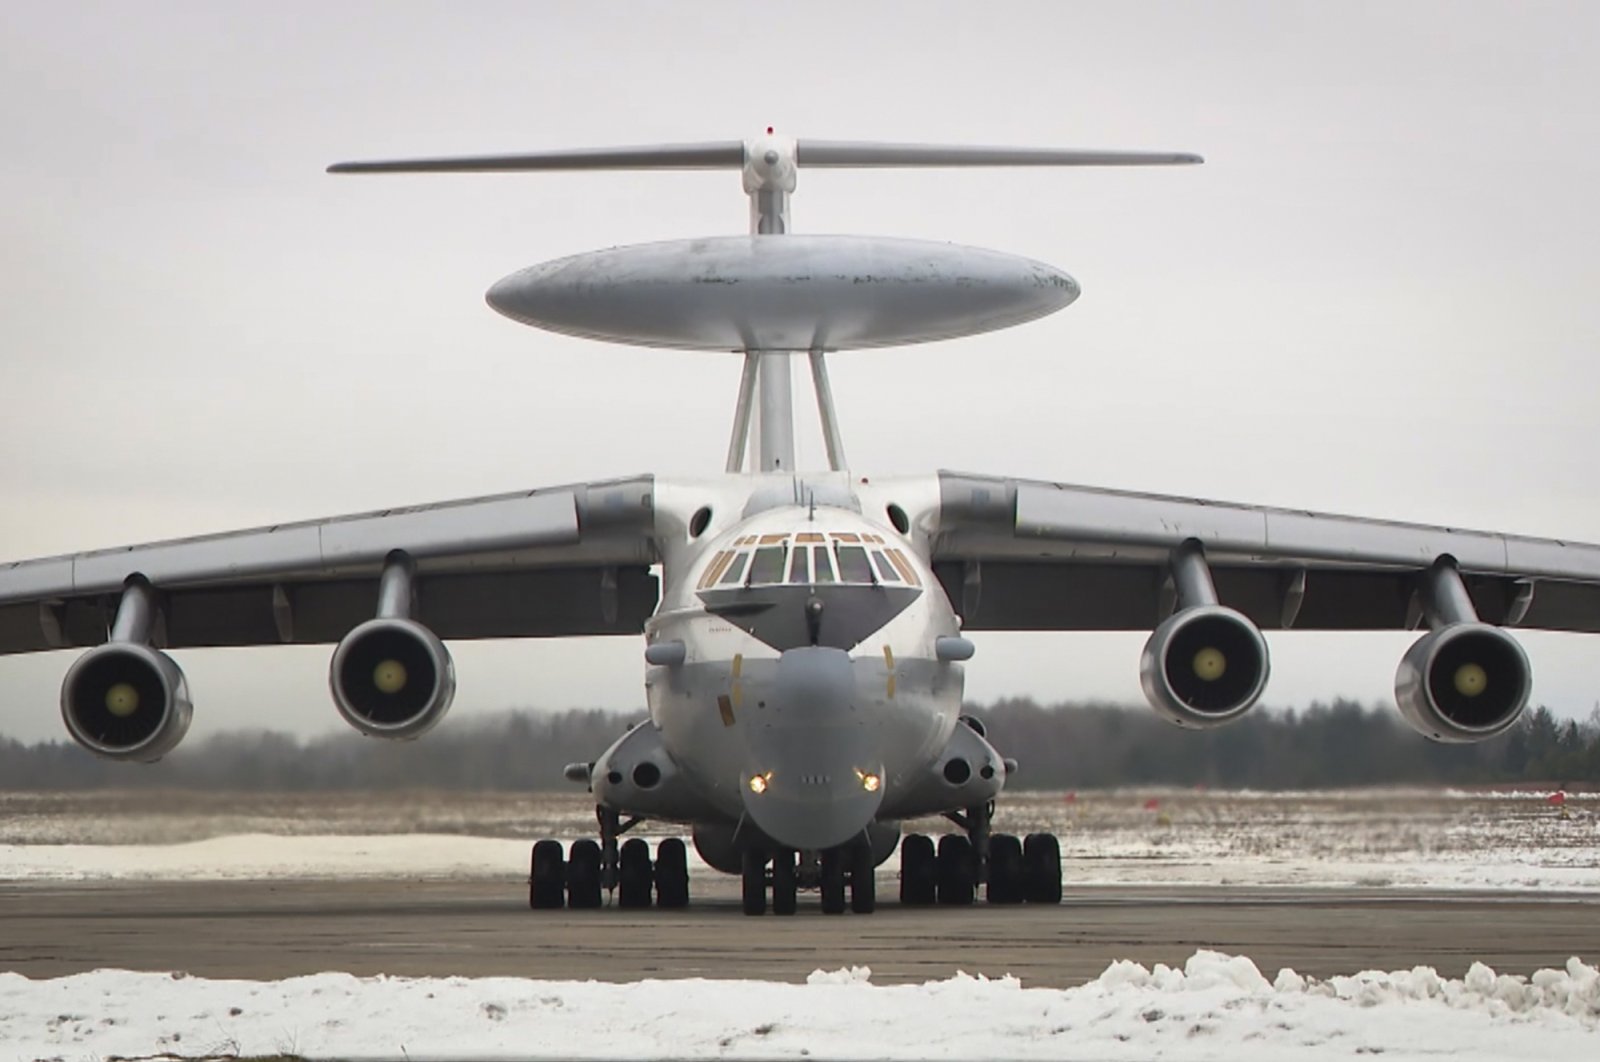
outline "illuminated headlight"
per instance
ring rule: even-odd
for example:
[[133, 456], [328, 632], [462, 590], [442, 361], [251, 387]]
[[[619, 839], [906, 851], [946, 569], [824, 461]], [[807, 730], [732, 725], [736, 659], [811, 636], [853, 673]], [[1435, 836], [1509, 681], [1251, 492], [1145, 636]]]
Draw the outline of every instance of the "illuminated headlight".
[[881, 786], [882, 782], [881, 777], [874, 773], [865, 773], [857, 770], [856, 773], [864, 791], [871, 793], [877, 792]]
[[751, 776], [747, 784], [751, 792], [758, 795], [762, 794], [767, 790], [768, 784], [768, 777], [765, 775], [757, 774]]

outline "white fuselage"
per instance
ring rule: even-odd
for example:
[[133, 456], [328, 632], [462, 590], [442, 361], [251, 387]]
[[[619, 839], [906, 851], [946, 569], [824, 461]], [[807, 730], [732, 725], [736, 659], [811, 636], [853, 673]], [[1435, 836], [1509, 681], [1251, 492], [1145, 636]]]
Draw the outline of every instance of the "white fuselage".
[[820, 477], [743, 475], [698, 485], [658, 483], [656, 506], [663, 556], [663, 598], [645, 633], [657, 663], [647, 668], [646, 687], [653, 734], [640, 734], [634, 743], [659, 742], [676, 776], [655, 795], [635, 792], [631, 777], [608, 787], [604, 774], [625, 760], [626, 737], [602, 763], [595, 793], [637, 813], [738, 823], [750, 818], [777, 842], [801, 849], [841, 844], [871, 821], [924, 813], [929, 769], [950, 743], [962, 700], [963, 668], [936, 656], [936, 639], [958, 636], [960, 623], [927, 560], [928, 538], [903, 515], [930, 485], [910, 481], [895, 485], [903, 533], [893, 528], [877, 490], [826, 473]]

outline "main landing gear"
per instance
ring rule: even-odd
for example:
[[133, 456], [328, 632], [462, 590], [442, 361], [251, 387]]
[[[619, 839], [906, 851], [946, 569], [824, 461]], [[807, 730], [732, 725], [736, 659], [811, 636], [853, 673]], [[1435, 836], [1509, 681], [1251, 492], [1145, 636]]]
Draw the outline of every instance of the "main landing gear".
[[1058, 904], [1063, 892], [1059, 841], [1052, 833], [1029, 834], [1023, 841], [1009, 834], [991, 834], [993, 802], [946, 815], [966, 832], [941, 836], [937, 845], [926, 835], [910, 834], [903, 839], [901, 849], [900, 900], [907, 906], [971, 905], [979, 883], [986, 884], [988, 902], [995, 904], [1037, 903]]
[[600, 908], [603, 890], [615, 889], [618, 906], [626, 908], [647, 908], [653, 903], [662, 908], [684, 908], [689, 902], [689, 888], [686, 845], [681, 838], [667, 838], [658, 842], [653, 862], [647, 841], [631, 837], [618, 847], [620, 836], [641, 821], [635, 818], [623, 823], [616, 811], [601, 806], [597, 810], [601, 840], [583, 839], [573, 842], [565, 857], [560, 841], [544, 839], [533, 845], [529, 883], [529, 903], [533, 909], [556, 909], [565, 906], [575, 909]]
[[773, 914], [794, 915], [798, 907], [797, 892], [802, 887], [818, 888], [823, 914], [842, 914], [846, 908], [847, 893], [849, 909], [858, 914], [872, 913], [876, 905], [874, 854], [869, 843], [864, 839], [817, 853], [800, 853], [788, 848], [769, 851], [750, 849], [743, 852], [741, 869], [743, 910], [746, 915], [761, 915], [766, 912], [769, 887]]

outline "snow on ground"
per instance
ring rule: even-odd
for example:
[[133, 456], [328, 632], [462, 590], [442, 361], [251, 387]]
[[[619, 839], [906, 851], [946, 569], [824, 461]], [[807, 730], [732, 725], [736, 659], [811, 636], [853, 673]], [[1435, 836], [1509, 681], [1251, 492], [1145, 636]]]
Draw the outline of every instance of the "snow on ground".
[[[1070, 886], [1130, 885], [1477, 889], [1600, 892], [1600, 798], [1575, 793], [1552, 805], [1549, 793], [1378, 790], [1308, 793], [1148, 790], [1007, 794], [997, 813], [996, 830], [1019, 834], [1047, 830], [1061, 838], [1065, 880]], [[138, 791], [83, 794], [0, 793], [0, 881], [401, 877], [516, 881], [525, 875], [531, 841], [544, 836], [574, 839], [594, 831], [593, 805], [585, 794], [483, 794], [416, 791], [351, 794], [226, 794]], [[648, 822], [643, 834], [656, 839], [675, 828]], [[953, 828], [938, 820], [912, 825], [934, 833]], [[890, 877], [899, 869], [893, 858], [881, 870]]]
[[[309, 1057], [726, 1057], [1168, 1059], [1343, 1059], [1352, 1057], [1577, 1060], [1600, 1057], [1600, 977], [1579, 960], [1520, 979], [1474, 965], [1463, 980], [1444, 979], [1428, 968], [1316, 980], [1281, 970], [1269, 981], [1248, 959], [1198, 951], [1181, 970], [1117, 962], [1090, 984], [1067, 990], [1025, 988], [1015, 979], [956, 978], [917, 986], [874, 986], [864, 969], [816, 973], [805, 986], [762, 982], [657, 981], [617, 984], [490, 979], [357, 978], [332, 972], [277, 982], [212, 981], [175, 974], [105, 971], [40, 981], [0, 972], [0, 1062], [12, 1058], [198, 1057], [282, 1053]], [[1600, 803], [1574, 795], [1566, 805], [1550, 804], [1547, 793], [1222, 793], [1143, 791], [1084, 794], [1020, 794], [1002, 806], [1002, 830], [1058, 832], [1068, 884], [1113, 884], [1556, 889], [1600, 892]], [[113, 795], [0, 794], [0, 881], [391, 877], [520, 880], [533, 836], [577, 837], [592, 827], [592, 810], [582, 799], [406, 794], [276, 797], [145, 793]]]
[[597, 1057], [931, 1059], [1123, 1059], [1150, 1058], [1254, 1060], [1352, 1058], [1485, 1060], [1594, 1058], [1600, 1049], [1600, 976], [1578, 960], [1519, 979], [1474, 964], [1463, 980], [1444, 979], [1428, 968], [1316, 980], [1283, 969], [1269, 982], [1249, 959], [1200, 950], [1180, 970], [1118, 961], [1092, 983], [1068, 990], [1025, 988], [1016, 980], [966, 977], [912, 986], [875, 987], [866, 968], [814, 973], [806, 985], [696, 980], [618, 984], [492, 979], [361, 978], [326, 973], [271, 983], [198, 979], [175, 974], [100, 971], [41, 982], [0, 973], [0, 1058], [196, 1057], [287, 1053], [307, 1057]]

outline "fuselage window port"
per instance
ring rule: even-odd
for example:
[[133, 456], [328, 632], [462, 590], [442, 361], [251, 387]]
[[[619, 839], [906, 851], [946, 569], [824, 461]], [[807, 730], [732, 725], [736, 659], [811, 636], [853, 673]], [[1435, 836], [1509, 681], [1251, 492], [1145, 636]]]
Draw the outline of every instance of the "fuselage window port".
[[781, 546], [759, 547], [755, 552], [748, 580], [749, 585], [763, 585], [783, 582], [785, 567], [785, 549]]
[[741, 553], [737, 555], [719, 580], [719, 585], [737, 585], [742, 581], [749, 555], [748, 553]]
[[858, 546], [840, 546], [837, 551], [840, 581], [846, 583], [874, 583], [873, 573], [865, 550]]
[[900, 576], [883, 552], [874, 550], [871, 556], [878, 573], [881, 582], [900, 582]]
[[688, 528], [690, 537], [697, 539], [705, 532], [712, 518], [712, 510], [708, 507], [702, 506], [692, 516]]
[[887, 506], [886, 513], [891, 524], [897, 532], [903, 535], [909, 532], [909, 521], [906, 513], [899, 505], [891, 503]]
[[809, 552], [805, 547], [797, 547], [792, 550], [788, 578], [788, 582], [792, 584], [806, 584], [810, 582], [808, 563]]
[[833, 583], [835, 579], [830, 553], [826, 545], [813, 547], [814, 582], [819, 583]]

